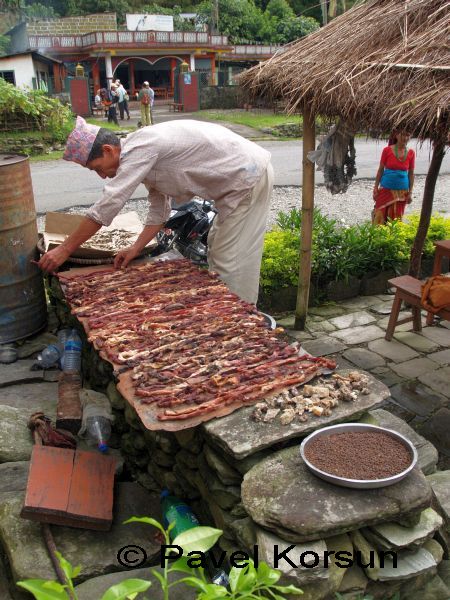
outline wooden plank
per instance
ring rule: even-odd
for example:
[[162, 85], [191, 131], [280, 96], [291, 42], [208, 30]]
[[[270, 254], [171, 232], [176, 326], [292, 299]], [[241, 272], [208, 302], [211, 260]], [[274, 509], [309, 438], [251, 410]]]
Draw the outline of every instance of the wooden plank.
[[112, 522], [113, 494], [115, 467], [115, 459], [109, 456], [105, 456], [98, 453], [76, 450], [67, 510], [68, 516], [75, 518], [82, 518], [84, 522], [95, 523], [109, 528]]
[[33, 447], [27, 488], [22, 516], [26, 517], [30, 512], [34, 514], [64, 514], [67, 509], [75, 452], [69, 449], [56, 448], [37, 445]]

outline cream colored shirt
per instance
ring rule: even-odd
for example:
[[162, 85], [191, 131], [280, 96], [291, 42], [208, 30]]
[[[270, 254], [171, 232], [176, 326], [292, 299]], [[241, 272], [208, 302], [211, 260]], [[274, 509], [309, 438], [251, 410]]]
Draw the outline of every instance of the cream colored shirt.
[[251, 191], [264, 172], [270, 160], [270, 153], [254, 143], [219, 125], [192, 120], [176, 120], [142, 128], [121, 141], [120, 163], [116, 176], [105, 185], [102, 197], [86, 212], [89, 218], [103, 225], [109, 225], [141, 182], [148, 188], [149, 209], [145, 225], [160, 225], [169, 218], [171, 209], [170, 198], [175, 199], [177, 203], [185, 202], [196, 196], [215, 201], [219, 221], [223, 220]]

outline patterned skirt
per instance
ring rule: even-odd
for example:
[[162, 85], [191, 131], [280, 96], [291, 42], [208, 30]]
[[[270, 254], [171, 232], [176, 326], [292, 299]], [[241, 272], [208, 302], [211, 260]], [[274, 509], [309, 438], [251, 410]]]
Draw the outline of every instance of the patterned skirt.
[[397, 219], [401, 220], [405, 211], [409, 192], [408, 190], [392, 190], [384, 188], [380, 188], [377, 197], [374, 209], [372, 212], [372, 223], [375, 225], [385, 224], [388, 219]]

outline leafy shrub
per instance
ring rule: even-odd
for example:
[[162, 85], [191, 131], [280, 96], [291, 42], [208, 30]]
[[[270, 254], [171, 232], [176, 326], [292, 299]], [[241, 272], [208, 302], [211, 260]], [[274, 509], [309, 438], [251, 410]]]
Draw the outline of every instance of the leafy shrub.
[[[420, 218], [417, 214], [410, 215], [407, 222], [392, 221], [383, 226], [374, 226], [368, 222], [347, 227], [335, 220], [322, 215], [316, 208], [313, 215], [312, 258], [312, 284], [317, 289], [331, 281], [347, 281], [351, 275], [360, 278], [366, 275], [388, 270], [397, 271], [408, 261]], [[264, 245], [261, 273], [261, 286], [265, 292], [298, 284], [299, 257], [300, 245], [301, 211], [294, 209], [287, 213], [278, 213], [275, 229], [266, 234]], [[434, 252], [433, 241], [450, 238], [450, 218], [437, 215], [432, 217], [424, 249], [424, 257], [433, 256]]]
[[23, 121], [28, 123], [32, 129], [43, 131], [48, 139], [61, 142], [65, 140], [73, 125], [73, 116], [69, 107], [64, 105], [57, 99], [51, 98], [42, 91], [17, 88], [0, 77], [0, 117], [6, 124], [10, 121]]

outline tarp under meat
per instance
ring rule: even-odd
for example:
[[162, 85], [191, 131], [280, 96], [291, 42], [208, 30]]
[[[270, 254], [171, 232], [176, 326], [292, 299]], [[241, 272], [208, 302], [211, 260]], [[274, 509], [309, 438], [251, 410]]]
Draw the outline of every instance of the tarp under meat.
[[149, 262], [123, 270], [100, 267], [77, 269], [58, 274], [72, 312], [83, 325], [88, 337], [103, 358], [112, 364], [119, 382], [117, 388], [134, 408], [147, 429], [174, 431], [195, 426], [212, 418], [226, 415], [243, 406], [251, 404], [291, 387], [307, 382], [325, 368], [334, 368], [336, 363], [324, 358], [300, 357], [297, 347], [280, 338], [279, 331], [269, 329], [263, 316], [255, 307], [231, 293], [218, 276], [198, 267], [189, 261], [184, 259], [161, 262]]

